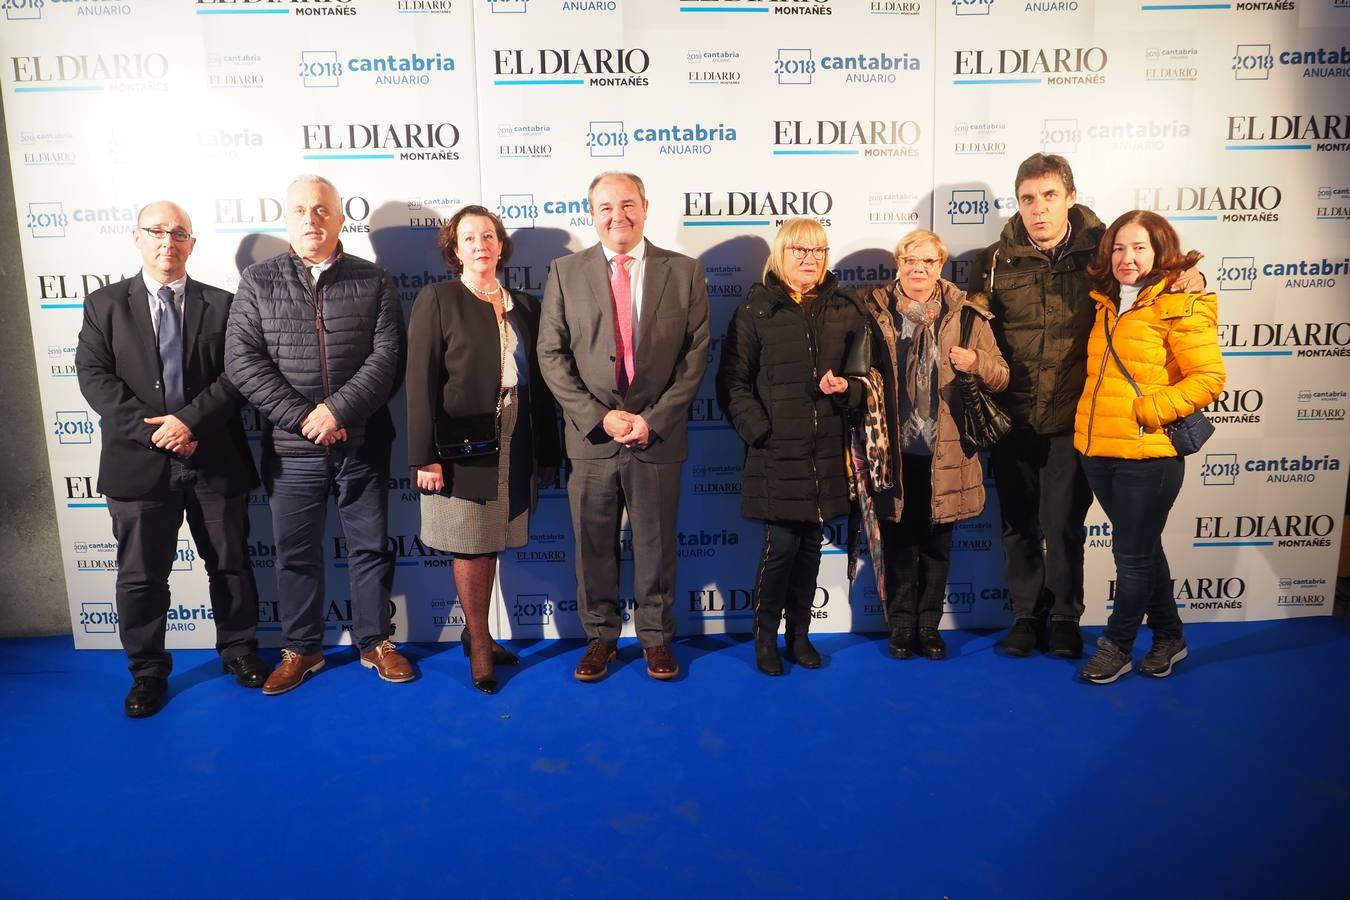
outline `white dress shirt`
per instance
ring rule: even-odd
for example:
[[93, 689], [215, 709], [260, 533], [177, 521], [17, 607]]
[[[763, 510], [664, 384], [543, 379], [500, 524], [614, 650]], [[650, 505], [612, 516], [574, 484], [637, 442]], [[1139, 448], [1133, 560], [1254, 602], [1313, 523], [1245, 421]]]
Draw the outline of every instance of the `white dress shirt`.
[[[632, 325], [635, 342], [638, 334], [638, 327], [641, 320], [641, 313], [643, 292], [642, 287], [645, 268], [645, 254], [646, 242], [644, 238], [625, 255], [631, 257], [628, 267], [631, 288], [632, 306]], [[619, 254], [602, 245], [608, 266], [609, 275], [613, 277], [615, 265], [614, 260]]]
[[180, 325], [180, 335], [183, 331], [186, 275], [179, 279], [166, 285], [162, 285], [147, 272], [143, 268], [142, 276], [149, 295], [148, 300], [152, 327], [158, 340], [159, 306], [158, 291], [163, 286], [170, 287], [174, 293], [174, 300]]

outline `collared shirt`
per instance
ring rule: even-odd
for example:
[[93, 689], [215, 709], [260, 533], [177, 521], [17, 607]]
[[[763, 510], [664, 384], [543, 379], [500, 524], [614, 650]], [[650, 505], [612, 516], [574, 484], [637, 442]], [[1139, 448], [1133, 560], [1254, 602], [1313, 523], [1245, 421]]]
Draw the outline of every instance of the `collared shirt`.
[[309, 276], [311, 289], [315, 288], [322, 274], [334, 265], [341, 251], [336, 249], [329, 257], [320, 263], [316, 264], [311, 264], [302, 257], [298, 257], [300, 262], [306, 269]]
[[1066, 232], [1062, 239], [1052, 247], [1048, 248], [1042, 247], [1028, 234], [1027, 236], [1032, 246], [1047, 256], [1051, 263], [1057, 262], [1069, 245], [1073, 232], [1071, 221], [1067, 223]]
[[180, 333], [182, 332], [185, 308], [185, 295], [186, 275], [166, 285], [162, 285], [147, 272], [142, 270], [143, 281], [147, 289], [149, 297], [148, 302], [152, 327], [158, 340], [159, 308], [158, 290], [163, 286], [170, 287], [174, 293], [174, 300], [180, 324]]
[[[644, 238], [625, 254], [632, 259], [627, 265], [631, 286], [632, 308], [632, 322], [635, 338], [638, 326], [641, 320], [641, 314], [643, 291], [643, 277], [645, 269], [645, 254], [646, 242]], [[612, 261], [620, 254], [602, 245], [611, 278], [616, 264]]]

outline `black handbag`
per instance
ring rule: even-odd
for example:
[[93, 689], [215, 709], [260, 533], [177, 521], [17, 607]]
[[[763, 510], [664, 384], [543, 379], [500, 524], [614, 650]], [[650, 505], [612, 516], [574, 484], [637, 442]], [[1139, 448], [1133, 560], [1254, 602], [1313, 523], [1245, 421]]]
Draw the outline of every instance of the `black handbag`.
[[[980, 383], [974, 373], [956, 371], [955, 378], [961, 402], [959, 414], [955, 417], [963, 442], [975, 449], [989, 449], [1011, 430], [1012, 422], [1007, 412], [993, 400], [989, 393]], [[960, 345], [965, 348], [968, 344], [974, 317], [977, 313], [972, 307], [962, 306], [961, 311]]]
[[871, 328], [865, 323], [860, 327], [849, 333], [843, 363], [837, 374], [846, 378], [855, 377], [866, 378], [872, 365], [871, 336]]
[[[1198, 451], [1215, 432], [1215, 427], [1200, 409], [1163, 427], [1179, 457], [1189, 455]], [[1144, 395], [1116, 352], [1111, 339], [1111, 332], [1103, 317], [1103, 327], [1109, 352], [1119, 368], [1138, 396]]]
[[434, 441], [437, 457], [446, 462], [452, 462], [474, 457], [498, 454], [500, 447], [500, 404], [495, 413], [453, 417], [439, 416], [434, 429]]

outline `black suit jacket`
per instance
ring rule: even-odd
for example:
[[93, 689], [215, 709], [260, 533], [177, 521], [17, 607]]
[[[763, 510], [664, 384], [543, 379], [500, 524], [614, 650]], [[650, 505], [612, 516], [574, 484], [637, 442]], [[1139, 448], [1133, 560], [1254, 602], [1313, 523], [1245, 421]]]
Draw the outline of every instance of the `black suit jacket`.
[[157, 340], [151, 318], [148, 293], [141, 272], [133, 276], [95, 291], [87, 296], [76, 356], [77, 377], [84, 398], [101, 417], [102, 446], [97, 490], [113, 498], [132, 499], [154, 490], [166, 476], [172, 453], [153, 447], [149, 439], [155, 428], [144, 423], [144, 418], [173, 413], [193, 432], [200, 445], [188, 462], [211, 488], [229, 497], [247, 491], [259, 482], [239, 413], [244, 401], [224, 373], [224, 341], [232, 294], [188, 278], [185, 290], [183, 331], [185, 407], [178, 410], [165, 410]]

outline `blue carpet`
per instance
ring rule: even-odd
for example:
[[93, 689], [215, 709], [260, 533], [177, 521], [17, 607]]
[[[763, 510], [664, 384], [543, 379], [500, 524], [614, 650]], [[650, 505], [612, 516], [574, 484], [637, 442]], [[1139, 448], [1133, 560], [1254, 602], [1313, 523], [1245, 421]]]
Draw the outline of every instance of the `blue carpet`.
[[1339, 854], [1350, 831], [1350, 621], [1322, 619], [1189, 626], [1190, 656], [1167, 681], [1132, 675], [1106, 688], [1075, 683], [1077, 664], [1045, 657], [1013, 661], [994, 654], [994, 634], [951, 632], [952, 660], [891, 661], [877, 637], [822, 635], [827, 667], [770, 680], [754, 671], [750, 643], [721, 635], [680, 641], [681, 677], [668, 685], [649, 681], [631, 643], [607, 681], [580, 686], [570, 676], [581, 649], [577, 642], [516, 642], [525, 662], [494, 698], [472, 690], [458, 645], [411, 647], [423, 677], [409, 685], [382, 684], [347, 648], [331, 651], [329, 667], [294, 693], [270, 699], [235, 686], [208, 651], [177, 652], [169, 706], [149, 720], [127, 720], [120, 711], [128, 680], [120, 653], [73, 651], [68, 638], [0, 641], [0, 898], [332, 896], [583, 897], [1226, 897], [1350, 897], [1350, 868]]

